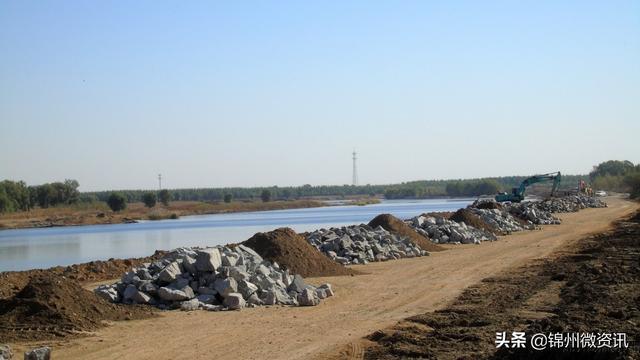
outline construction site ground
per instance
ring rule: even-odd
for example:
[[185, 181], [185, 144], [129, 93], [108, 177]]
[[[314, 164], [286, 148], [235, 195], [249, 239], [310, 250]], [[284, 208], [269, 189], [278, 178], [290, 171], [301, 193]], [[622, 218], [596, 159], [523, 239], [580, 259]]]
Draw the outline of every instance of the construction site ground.
[[433, 253], [427, 257], [375, 263], [355, 267], [362, 275], [315, 278], [306, 279], [311, 284], [332, 283], [336, 295], [313, 307], [286, 307], [276, 306], [245, 309], [241, 311], [216, 312], [196, 311], [192, 312], [166, 311], [159, 316], [143, 320], [118, 321], [87, 336], [50, 342], [31, 342], [11, 344], [18, 352], [44, 343], [52, 346], [55, 358], [72, 359], [102, 359], [125, 358], [148, 359], [192, 359], [196, 358], [245, 359], [267, 358], [273, 359], [322, 358], [360, 358], [376, 344], [365, 338], [378, 330], [391, 328], [410, 316], [428, 313], [451, 306], [465, 290], [487, 278], [508, 274], [510, 270], [544, 259], [554, 259], [590, 235], [610, 230], [613, 221], [629, 216], [638, 210], [640, 204], [616, 197], [605, 198], [610, 207], [599, 209], [586, 209], [577, 213], [557, 214], [564, 222], [560, 225], [544, 226], [542, 230], [517, 233], [478, 245], [446, 245], [447, 250]]

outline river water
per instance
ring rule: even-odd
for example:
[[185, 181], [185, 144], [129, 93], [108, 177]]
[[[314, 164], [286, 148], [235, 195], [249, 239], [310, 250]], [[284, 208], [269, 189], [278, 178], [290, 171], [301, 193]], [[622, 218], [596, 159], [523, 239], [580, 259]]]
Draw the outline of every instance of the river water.
[[390, 213], [403, 219], [412, 217], [424, 212], [441, 211], [454, 211], [471, 203], [473, 199], [431, 199], [429, 200], [391, 200], [364, 206], [334, 206], [318, 208], [282, 210], [241, 213], [186, 216], [176, 220], [147, 221], [131, 224], [96, 225], [10, 230], [0, 230], [0, 271], [19, 270], [65, 265], [112, 258], [140, 257], [149, 255], [158, 249], [167, 250], [184, 246], [210, 246], [244, 241], [257, 232], [269, 231], [281, 227], [290, 227], [299, 232], [337, 226], [365, 223], [380, 213]]

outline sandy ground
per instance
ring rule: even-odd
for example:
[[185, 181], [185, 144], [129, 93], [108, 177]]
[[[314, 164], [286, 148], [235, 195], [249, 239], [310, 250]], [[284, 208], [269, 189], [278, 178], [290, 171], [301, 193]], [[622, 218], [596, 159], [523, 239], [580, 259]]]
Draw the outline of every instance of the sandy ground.
[[[197, 358], [244, 359], [266, 358], [272, 359], [322, 358], [339, 356], [339, 352], [350, 347], [357, 357], [361, 338], [378, 329], [387, 327], [408, 316], [443, 308], [466, 288], [484, 278], [534, 259], [550, 256], [562, 247], [588, 234], [607, 230], [611, 221], [631, 213], [638, 208], [638, 204], [615, 198], [608, 198], [609, 209], [587, 209], [580, 212], [559, 215], [564, 221], [562, 225], [546, 226], [544, 230], [519, 233], [501, 238], [496, 242], [479, 245], [449, 246], [449, 250], [421, 258], [370, 264], [357, 268], [366, 271], [367, 275], [308, 279], [309, 283], [331, 282], [337, 295], [324, 301], [320, 306], [307, 308], [267, 307], [243, 310], [239, 312], [167, 312], [158, 318], [115, 323], [91, 336], [53, 344], [55, 357], [66, 359], [113, 359], [117, 358], [154, 359], [193, 359]], [[16, 351], [35, 344], [16, 344]]]

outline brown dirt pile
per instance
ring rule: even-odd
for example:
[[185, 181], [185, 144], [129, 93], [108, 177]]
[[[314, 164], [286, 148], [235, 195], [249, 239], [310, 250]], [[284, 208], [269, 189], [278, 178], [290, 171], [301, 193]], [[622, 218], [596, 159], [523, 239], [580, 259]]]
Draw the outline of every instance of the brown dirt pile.
[[95, 282], [109, 280], [119, 278], [133, 267], [137, 266], [145, 262], [151, 262], [159, 259], [166, 253], [162, 251], [156, 251], [153, 255], [143, 258], [121, 259], [110, 259], [106, 261], [94, 261], [86, 263], [70, 265], [65, 267], [61, 266], [54, 267], [47, 269], [37, 269], [25, 271], [0, 272], [0, 299], [7, 298], [12, 296], [24, 288], [31, 279], [36, 276], [62, 276], [82, 282]]
[[469, 210], [465, 208], [461, 208], [451, 215], [450, 220], [458, 222], [463, 222], [467, 225], [490, 232], [494, 234], [500, 234], [500, 231], [492, 226], [483, 221], [480, 217]]
[[65, 277], [49, 274], [41, 274], [30, 279], [27, 285], [13, 296], [7, 299], [0, 299], [0, 339], [7, 340], [41, 340], [67, 336], [84, 331], [91, 331], [103, 326], [103, 320], [125, 320], [147, 318], [154, 314], [153, 310], [149, 307], [111, 304], [82, 288], [79, 282]]
[[501, 205], [498, 203], [491, 201], [483, 201], [478, 203], [475, 206], [476, 208], [481, 209], [502, 209], [502, 205]]
[[422, 213], [421, 216], [429, 217], [433, 217], [440, 218], [449, 219], [453, 212], [430, 212], [426, 213]]
[[241, 244], [253, 249], [263, 257], [288, 269], [292, 272], [307, 277], [333, 276], [358, 274], [358, 272], [337, 263], [330, 259], [315, 248], [302, 237], [290, 228], [280, 228], [273, 231], [262, 233], [257, 233], [251, 238]]
[[401, 236], [408, 237], [411, 241], [422, 249], [428, 251], [441, 251], [446, 249], [432, 242], [426, 237], [417, 232], [401, 220], [389, 214], [380, 214], [370, 221], [368, 225], [374, 228], [378, 226], [381, 226], [388, 231], [397, 233]]
[[[468, 288], [446, 309], [410, 317], [387, 329], [375, 332], [368, 337], [374, 343], [366, 349], [365, 359], [425, 358], [456, 359], [635, 359], [640, 356], [640, 348], [634, 345], [640, 338], [640, 312], [638, 308], [640, 301], [640, 269], [637, 265], [640, 251], [640, 212], [633, 217], [616, 223], [613, 231], [591, 236], [575, 243], [558, 257], [533, 261], [526, 265], [484, 280], [479, 284]], [[534, 333], [548, 334], [557, 332], [626, 333], [630, 347], [614, 349], [574, 349], [555, 348], [537, 352], [531, 348], [529, 341]], [[527, 348], [502, 348], [497, 352], [495, 344], [496, 332], [525, 331], [527, 342]]]

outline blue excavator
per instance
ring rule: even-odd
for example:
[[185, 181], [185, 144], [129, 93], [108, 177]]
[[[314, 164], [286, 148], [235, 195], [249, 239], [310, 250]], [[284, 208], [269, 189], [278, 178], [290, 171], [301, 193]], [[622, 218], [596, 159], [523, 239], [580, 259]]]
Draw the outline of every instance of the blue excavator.
[[513, 188], [511, 193], [501, 193], [495, 196], [495, 200], [498, 202], [520, 202], [524, 200], [526, 188], [531, 185], [537, 183], [549, 181], [553, 181], [553, 185], [551, 193], [551, 196], [554, 196], [560, 184], [561, 178], [561, 174], [560, 171], [551, 173], [532, 176], [523, 180], [519, 187]]

